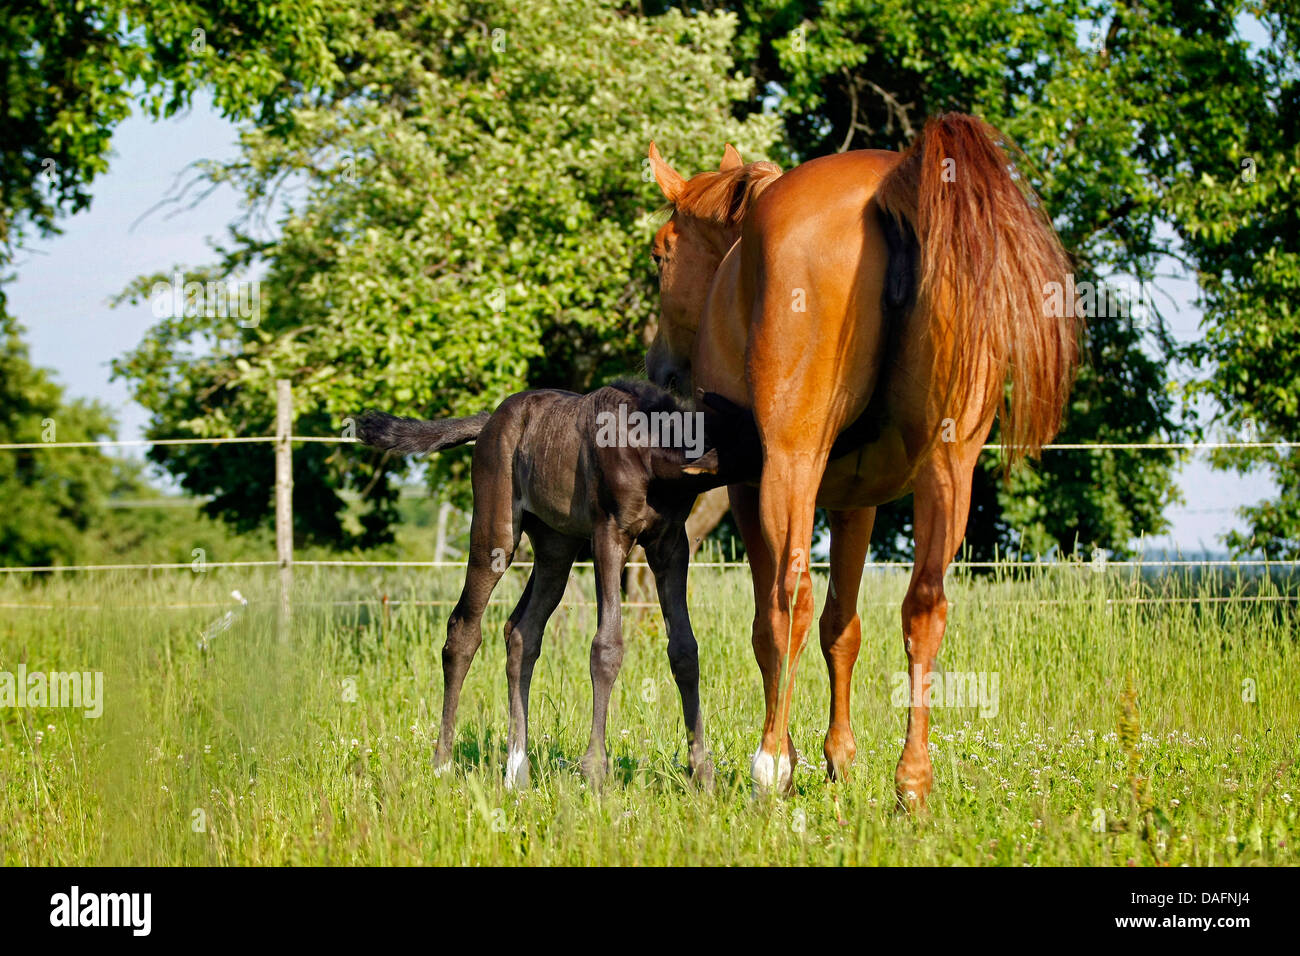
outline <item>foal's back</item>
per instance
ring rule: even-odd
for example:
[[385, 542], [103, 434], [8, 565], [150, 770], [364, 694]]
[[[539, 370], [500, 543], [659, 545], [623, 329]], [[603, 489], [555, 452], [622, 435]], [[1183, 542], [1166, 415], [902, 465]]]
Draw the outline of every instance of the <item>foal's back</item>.
[[655, 412], [673, 401], [649, 383], [620, 383], [584, 395], [550, 389], [522, 392], [503, 401], [478, 438], [474, 458], [475, 486], [498, 485], [503, 472], [509, 472], [517, 509], [531, 513], [554, 530], [577, 537], [590, 538], [601, 519], [612, 517], [633, 537], [657, 527], [666, 508], [675, 513], [698, 493], [690, 481], [656, 481], [656, 455], [673, 454], [671, 450], [631, 445], [620, 436], [610, 445], [598, 442], [603, 414], [617, 418], [636, 412]]
[[593, 528], [592, 499], [592, 466], [586, 436], [592, 433], [593, 421], [584, 396], [562, 390], [546, 389], [517, 393], [501, 403], [480, 434], [474, 451], [473, 474], [475, 489], [496, 483], [504, 474], [510, 474], [517, 510], [530, 512], [556, 531], [579, 537], [590, 537]]

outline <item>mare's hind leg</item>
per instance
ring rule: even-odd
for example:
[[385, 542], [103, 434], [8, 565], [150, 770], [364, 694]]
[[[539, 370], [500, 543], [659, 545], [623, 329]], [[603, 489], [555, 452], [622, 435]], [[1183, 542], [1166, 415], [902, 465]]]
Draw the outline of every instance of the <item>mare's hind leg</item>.
[[699, 703], [699, 680], [698, 647], [690, 621], [687, 599], [687, 575], [690, 551], [684, 528], [678, 524], [674, 529], [646, 547], [647, 560], [654, 574], [661, 608], [668, 633], [668, 655], [672, 672], [679, 690], [687, 736], [689, 765], [694, 778], [704, 789], [712, 788], [713, 768], [705, 746], [703, 724]]
[[851, 680], [861, 641], [861, 625], [857, 610], [857, 599], [876, 509], [868, 508], [829, 512], [830, 536], [830, 566], [828, 594], [820, 620], [820, 641], [830, 678], [830, 717], [824, 745], [828, 778], [844, 778], [856, 754], [856, 744], [850, 721]]
[[901, 609], [911, 693], [905, 742], [895, 773], [895, 787], [900, 806], [910, 810], [924, 806], [934, 778], [928, 748], [930, 709], [928, 705], [933, 665], [946, 629], [947, 607], [943, 578], [965, 532], [970, 502], [973, 468], [982, 442], [972, 442], [965, 448], [942, 445], [919, 471], [914, 482], [914, 522], [916, 546], [912, 577]]
[[590, 656], [590, 671], [593, 688], [593, 720], [588, 750], [581, 761], [582, 771], [592, 785], [599, 786], [609, 769], [605, 743], [606, 716], [613, 685], [621, 666], [624, 652], [621, 616], [621, 574], [632, 543], [612, 520], [607, 519], [597, 528], [592, 541], [598, 608], [598, 625]]
[[530, 517], [526, 528], [535, 554], [534, 568], [523, 595], [505, 627], [510, 712], [505, 783], [508, 788], [525, 787], [529, 784], [529, 768], [527, 756], [527, 735], [529, 690], [535, 663], [539, 657], [545, 626], [563, 596], [572, 564], [583, 541], [558, 533]]
[[493, 590], [513, 559], [521, 531], [521, 512], [514, 501], [511, 476], [480, 467], [476, 460], [473, 477], [474, 509], [471, 525], [471, 543], [464, 587], [447, 623], [447, 639], [442, 652], [444, 695], [441, 724], [434, 761], [435, 769], [440, 771], [450, 765], [455, 731], [455, 717], [465, 675], [482, 641], [481, 626], [483, 613]]

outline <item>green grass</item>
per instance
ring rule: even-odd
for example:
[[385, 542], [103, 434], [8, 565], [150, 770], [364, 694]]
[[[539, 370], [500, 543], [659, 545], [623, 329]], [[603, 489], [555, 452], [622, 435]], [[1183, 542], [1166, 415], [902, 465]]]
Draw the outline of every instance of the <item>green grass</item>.
[[[829, 691], [815, 636], [800, 664], [791, 732], [802, 755], [792, 799], [752, 799], [748, 769], [762, 717], [758, 673], [749, 644], [750, 590], [746, 572], [696, 569], [691, 584], [707, 733], [718, 771], [715, 793], [699, 794], [684, 777], [685, 740], [658, 612], [626, 618], [627, 655], [610, 714], [612, 777], [601, 793], [591, 792], [576, 770], [590, 727], [589, 651], [595, 608], [566, 603], [552, 620], [533, 688], [530, 790], [512, 794], [501, 785], [507, 720], [502, 625], [525, 579], [513, 570], [499, 589], [462, 702], [454, 772], [435, 777], [430, 762], [441, 698], [440, 651], [447, 608], [405, 605], [384, 614], [376, 598], [449, 600], [459, 587], [456, 571], [298, 571], [291, 636], [276, 638], [275, 577], [243, 570], [0, 581], [0, 604], [47, 604], [51, 609], [0, 607], [0, 670], [99, 670], [105, 674], [105, 713], [97, 721], [65, 709], [0, 709], [0, 860], [7, 864], [890, 864], [1277, 865], [1297, 862], [1300, 788], [1300, 670], [1296, 610], [1289, 602], [1106, 604], [1106, 597], [1276, 594], [1270, 582], [1240, 585], [1216, 579], [1135, 581], [1116, 568], [1099, 575], [1085, 568], [1045, 572], [1030, 580], [950, 578], [950, 624], [940, 660], [943, 671], [998, 674], [998, 713], [985, 718], [974, 708], [935, 708], [931, 739], [936, 783], [928, 814], [913, 818], [894, 812], [892, 781], [906, 714], [890, 702], [894, 673], [906, 666], [898, 621], [905, 576], [869, 574], [861, 594], [864, 646], [855, 673], [853, 711], [859, 754], [849, 782], [827, 784], [821, 758]], [[254, 603], [201, 652], [199, 632], [224, 611], [236, 586]], [[570, 599], [590, 601], [590, 570], [571, 583]], [[212, 602], [221, 608], [149, 610], [149, 604]], [[814, 576], [819, 608], [826, 579]]]

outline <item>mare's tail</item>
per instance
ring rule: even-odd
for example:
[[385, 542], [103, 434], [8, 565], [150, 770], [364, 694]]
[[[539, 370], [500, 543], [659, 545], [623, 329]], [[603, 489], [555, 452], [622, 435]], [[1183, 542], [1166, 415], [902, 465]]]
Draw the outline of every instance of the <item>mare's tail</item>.
[[874, 199], [887, 214], [910, 225], [919, 244], [920, 264], [915, 307], [951, 346], [945, 367], [935, 368], [937, 383], [950, 405], [964, 402], [986, 364], [993, 377], [992, 400], [1001, 413], [1001, 435], [1008, 465], [1027, 454], [1034, 455], [1057, 433], [1078, 359], [1079, 324], [1071, 309], [1053, 309], [1049, 293], [1068, 286], [1069, 261], [1039, 198], [1029, 186], [1024, 170], [1014, 170], [1007, 153], [1015, 149], [1001, 134], [974, 116], [951, 113], [928, 121], [921, 134], [882, 181]]

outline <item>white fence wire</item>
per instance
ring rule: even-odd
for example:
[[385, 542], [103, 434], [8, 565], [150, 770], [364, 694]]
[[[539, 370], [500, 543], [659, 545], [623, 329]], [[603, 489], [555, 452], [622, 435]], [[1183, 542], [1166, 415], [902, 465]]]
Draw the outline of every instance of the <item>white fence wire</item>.
[[[267, 560], [27, 566], [0, 566], [0, 575], [259, 568], [279, 568], [283, 573], [293, 568], [465, 568], [465, 561], [335, 560], [294, 560], [290, 545], [280, 542], [278, 559]], [[1101, 569], [1288, 568], [1300, 567], [1300, 561], [1271, 559], [1157, 559], [1088, 561], [1068, 558], [1054, 561], [953, 561], [951, 569], [1046, 571], [1088, 568]], [[297, 443], [360, 444], [355, 437], [290, 435], [287, 428], [272, 436], [227, 436], [121, 440], [0, 443], [0, 451], [91, 448], [122, 448], [191, 445], [276, 444], [280, 450]], [[1190, 441], [1186, 442], [1054, 443], [1043, 445], [1043, 451], [1107, 451], [1261, 449], [1284, 450], [1300, 447], [1300, 441]], [[1189, 597], [1107, 598], [1105, 604], [1217, 603], [1237, 601], [1290, 602], [1300, 599], [1300, 595], [1245, 595]], [[390, 601], [386, 599], [322, 602], [336, 606], [356, 606], [381, 603], [387, 606], [452, 606], [452, 601]], [[692, 561], [692, 569], [747, 569], [745, 561]], [[912, 561], [866, 561], [863, 569], [911, 569]], [[69, 608], [73, 605], [0, 603], [0, 608]], [[221, 604], [198, 603], [141, 606], [156, 608], [196, 608], [228, 606]], [[287, 417], [292, 403], [284, 387], [277, 412]], [[529, 570], [534, 565], [528, 561], [512, 562], [511, 569]], [[984, 444], [983, 451], [1002, 451], [1000, 443]], [[1048, 600], [1018, 602], [1043, 606], [1061, 602]], [[627, 607], [658, 607], [646, 602], [626, 602]], [[291, 481], [278, 464], [277, 482]], [[828, 569], [828, 562], [811, 562], [810, 569]], [[631, 569], [648, 567], [644, 562], [629, 562]], [[574, 567], [592, 568], [589, 562], [575, 562]], [[278, 526], [286, 516], [278, 515]]]

